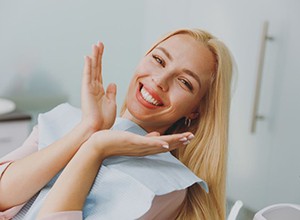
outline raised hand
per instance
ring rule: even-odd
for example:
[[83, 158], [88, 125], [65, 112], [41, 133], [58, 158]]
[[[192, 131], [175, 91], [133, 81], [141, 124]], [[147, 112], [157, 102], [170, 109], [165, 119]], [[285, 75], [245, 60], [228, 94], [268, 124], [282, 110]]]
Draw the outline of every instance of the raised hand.
[[93, 45], [92, 52], [92, 56], [85, 56], [85, 63], [84, 67], [82, 84], [81, 95], [82, 122], [88, 125], [92, 130], [97, 131], [103, 129], [109, 129], [113, 124], [115, 120], [116, 114], [116, 84], [109, 84], [105, 92], [102, 79], [102, 57], [104, 49], [104, 45], [101, 42], [96, 45]]
[[89, 140], [85, 143], [90, 147], [95, 148], [102, 160], [103, 159], [113, 156], [143, 156], [165, 152], [173, 150], [179, 147], [183, 147], [189, 143], [193, 139], [194, 135], [189, 132], [179, 134], [165, 135], [159, 136], [159, 134], [153, 132], [146, 136], [137, 135], [126, 131], [107, 130], [103, 130], [93, 134]]

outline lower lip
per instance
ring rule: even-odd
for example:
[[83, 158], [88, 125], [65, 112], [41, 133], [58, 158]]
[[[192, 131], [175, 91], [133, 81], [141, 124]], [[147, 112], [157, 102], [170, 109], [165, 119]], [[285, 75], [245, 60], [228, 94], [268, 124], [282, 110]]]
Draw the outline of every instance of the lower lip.
[[144, 99], [140, 91], [140, 88], [138, 88], [136, 93], [136, 97], [139, 102], [145, 107], [149, 109], [155, 109], [160, 107], [161, 106], [156, 106], [152, 104], [151, 104], [145, 100]]

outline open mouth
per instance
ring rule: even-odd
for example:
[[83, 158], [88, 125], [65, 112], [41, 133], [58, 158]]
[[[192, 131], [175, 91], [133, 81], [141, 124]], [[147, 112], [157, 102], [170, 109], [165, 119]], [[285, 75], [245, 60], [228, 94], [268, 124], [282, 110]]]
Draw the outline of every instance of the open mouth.
[[140, 92], [142, 97], [146, 102], [155, 106], [163, 106], [162, 100], [161, 102], [158, 98], [159, 97], [152, 97], [156, 95], [153, 94], [152, 96], [150, 93], [143, 85], [144, 84], [140, 84]]

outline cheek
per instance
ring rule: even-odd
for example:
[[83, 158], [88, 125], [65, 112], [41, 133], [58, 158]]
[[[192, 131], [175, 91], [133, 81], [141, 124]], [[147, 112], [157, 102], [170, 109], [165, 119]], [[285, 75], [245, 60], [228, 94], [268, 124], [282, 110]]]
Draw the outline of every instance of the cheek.
[[133, 75], [129, 84], [130, 88], [135, 85], [140, 77], [140, 74], [138, 70], [136, 70]]
[[145, 59], [141, 61], [136, 68], [135, 73], [135, 75], [139, 75], [137, 76], [142, 77], [148, 75], [157, 71], [155, 64], [150, 60], [149, 59]]
[[179, 89], [172, 92], [170, 97], [173, 107], [181, 110], [185, 112], [189, 112], [194, 111], [194, 109], [198, 107], [200, 102], [199, 97], [193, 94], [189, 94], [189, 93]]
[[171, 96], [170, 98], [172, 103], [177, 106], [181, 106], [186, 105], [184, 106], [189, 106], [195, 102], [195, 96], [189, 94], [181, 89], [177, 89], [172, 91]]
[[137, 82], [137, 77], [138, 76], [134, 75], [129, 83], [127, 90], [126, 97], [128, 98], [125, 98], [131, 100], [135, 94], [138, 83]]

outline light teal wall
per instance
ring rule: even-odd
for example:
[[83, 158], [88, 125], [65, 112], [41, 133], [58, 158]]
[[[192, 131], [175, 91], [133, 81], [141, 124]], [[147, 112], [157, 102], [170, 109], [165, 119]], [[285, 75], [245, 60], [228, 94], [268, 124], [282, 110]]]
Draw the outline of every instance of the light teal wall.
[[143, 1], [134, 0], [129, 3], [125, 1], [105, 1], [94, 0], [88, 1], [80, 0], [76, 1], [66, 0], [51, 0], [39, 1], [31, 0], [25, 1], [11, 0], [0, 2], [0, 91], [0, 96], [8, 97], [16, 101], [20, 109], [34, 111], [44, 111], [63, 101], [68, 101], [75, 105], [80, 106], [80, 87], [84, 56], [90, 53], [92, 44], [103, 41], [105, 45], [105, 51], [103, 61], [103, 73], [105, 85], [112, 81], [118, 84], [118, 103], [121, 103], [126, 92], [128, 82], [140, 57], [143, 53], [141, 48], [144, 26], [144, 5]]

